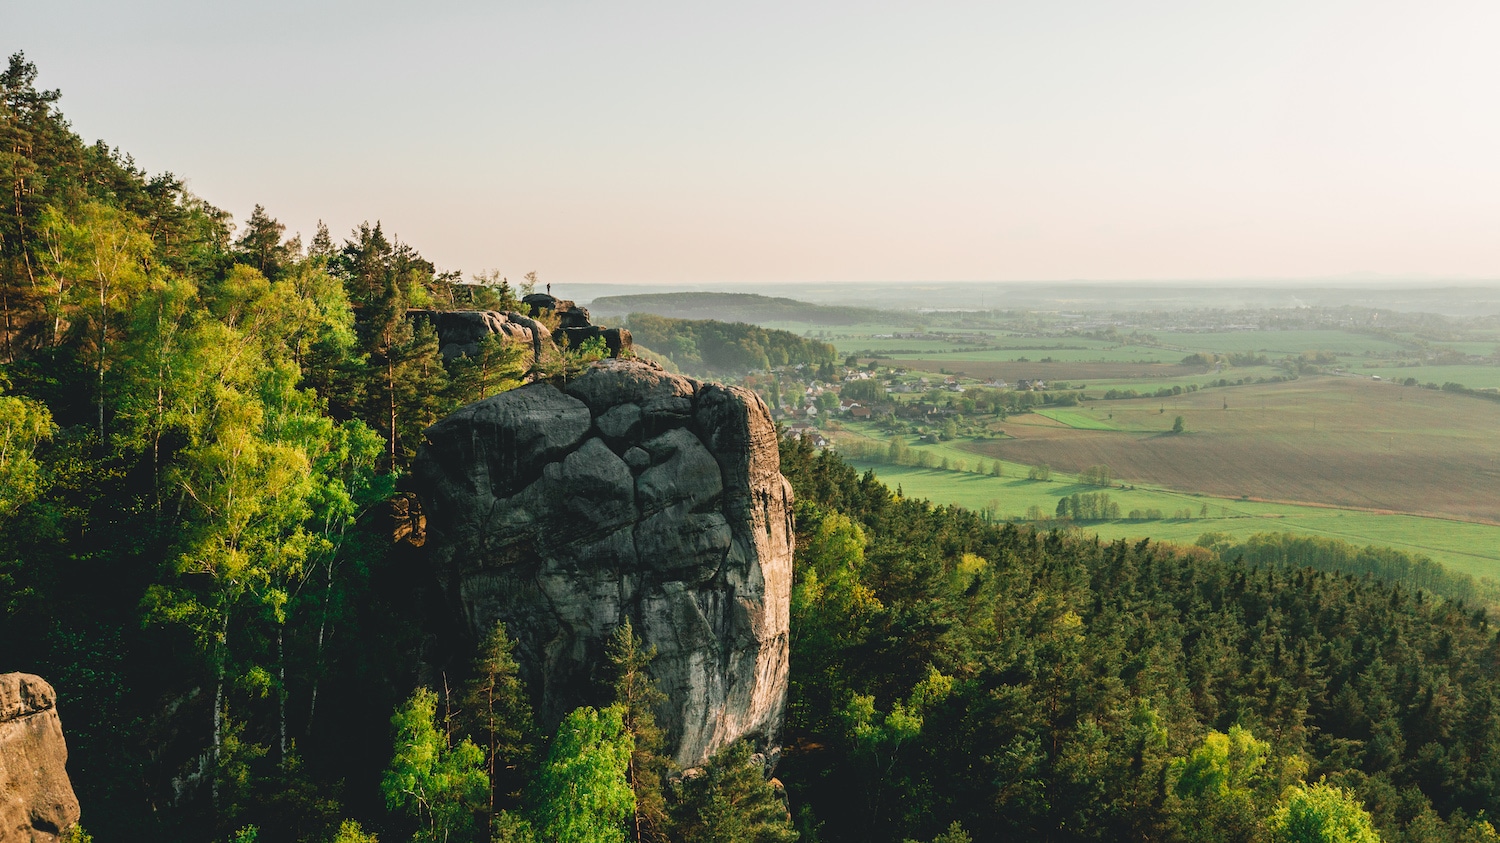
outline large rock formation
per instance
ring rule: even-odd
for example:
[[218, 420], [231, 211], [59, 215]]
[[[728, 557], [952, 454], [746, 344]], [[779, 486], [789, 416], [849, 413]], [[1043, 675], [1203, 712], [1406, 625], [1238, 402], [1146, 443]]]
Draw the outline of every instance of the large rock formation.
[[67, 752], [57, 711], [55, 692], [49, 684], [37, 676], [20, 673], [0, 674], [0, 843], [50, 843], [79, 820], [80, 808], [66, 773]]
[[510, 632], [544, 724], [555, 724], [571, 707], [599, 703], [603, 643], [627, 617], [658, 654], [650, 669], [668, 700], [657, 714], [678, 765], [696, 767], [717, 749], [744, 736], [771, 748], [783, 716], [786, 689], [792, 542], [790, 486], [780, 473], [775, 429], [764, 403], [750, 390], [697, 382], [639, 361], [606, 360], [564, 387], [539, 382], [468, 406], [429, 428], [412, 472], [426, 522], [426, 547], [468, 633], [477, 639], [502, 619]]

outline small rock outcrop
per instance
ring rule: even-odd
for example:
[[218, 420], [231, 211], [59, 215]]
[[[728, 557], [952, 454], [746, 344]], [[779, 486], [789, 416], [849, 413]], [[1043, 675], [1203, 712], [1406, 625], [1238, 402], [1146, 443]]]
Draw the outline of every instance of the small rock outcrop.
[[446, 361], [462, 355], [473, 356], [477, 354], [481, 342], [490, 335], [500, 335], [510, 342], [526, 345], [532, 349], [532, 364], [544, 358], [547, 351], [552, 349], [551, 334], [545, 326], [530, 317], [518, 313], [474, 310], [435, 311], [431, 310], [413, 310], [408, 312], [410, 318], [431, 324], [438, 336], [440, 353]]
[[604, 644], [626, 618], [657, 653], [650, 670], [668, 699], [657, 714], [676, 762], [685, 768], [700, 765], [716, 750], [742, 737], [774, 749], [786, 698], [792, 542], [791, 489], [780, 471], [776, 432], [765, 404], [752, 392], [671, 375], [651, 363], [607, 359], [564, 387], [539, 382], [469, 405], [429, 428], [412, 470], [426, 524], [426, 547], [456, 613], [475, 639], [505, 621], [545, 726], [554, 724], [574, 706], [599, 703]]
[[[557, 299], [547, 294], [531, 294], [522, 300], [530, 314], [481, 310], [409, 310], [407, 316], [415, 321], [431, 324], [438, 336], [440, 353], [446, 361], [462, 355], [475, 356], [483, 340], [492, 335], [501, 335], [507, 341], [531, 347], [530, 365], [537, 366], [556, 355], [558, 347], [577, 348], [590, 339], [602, 338], [611, 358], [619, 358], [633, 346], [630, 332], [623, 328], [604, 328], [590, 323], [588, 310], [566, 300]], [[557, 314], [558, 326], [554, 331], [537, 319], [546, 314]]]
[[56, 695], [51, 685], [35, 675], [20, 673], [0, 674], [0, 843], [50, 843], [78, 822], [80, 809], [66, 772], [67, 751], [56, 707]]

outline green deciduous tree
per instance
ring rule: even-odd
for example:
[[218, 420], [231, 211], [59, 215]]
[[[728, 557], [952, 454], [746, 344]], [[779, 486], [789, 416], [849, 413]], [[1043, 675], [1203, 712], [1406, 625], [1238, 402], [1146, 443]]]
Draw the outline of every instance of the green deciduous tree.
[[1375, 828], [1371, 817], [1357, 797], [1343, 789], [1320, 782], [1307, 787], [1294, 787], [1290, 789], [1268, 821], [1268, 839], [1274, 843], [1379, 843], [1381, 838]]
[[1224, 841], [1251, 841], [1259, 836], [1261, 821], [1267, 809], [1268, 786], [1273, 785], [1271, 747], [1243, 727], [1234, 726], [1226, 733], [1211, 730], [1188, 756], [1174, 760], [1169, 766], [1169, 779], [1182, 811], [1183, 824], [1200, 838]]
[[87, 203], [71, 215], [50, 207], [42, 218], [42, 237], [47, 246], [41, 265], [53, 284], [53, 342], [58, 341], [66, 324], [78, 332], [78, 345], [91, 361], [95, 374], [95, 394], [97, 432], [102, 442], [105, 434], [106, 372], [114, 361], [111, 356], [112, 344], [123, 328], [117, 316], [147, 284], [146, 264], [153, 245], [135, 216], [103, 203]]
[[626, 822], [634, 810], [634, 796], [627, 778], [634, 746], [632, 737], [624, 724], [625, 708], [617, 705], [600, 710], [589, 707], [577, 708], [563, 719], [533, 785], [536, 832], [548, 843], [623, 843], [627, 839]]
[[[18, 397], [0, 394], [0, 518], [8, 517], [36, 496], [42, 484], [41, 466], [34, 457], [37, 446], [55, 433], [56, 428], [46, 407], [37, 402]], [[6, 384], [0, 377], [0, 388]]]
[[484, 751], [466, 738], [453, 745], [435, 722], [437, 698], [429, 689], [420, 689], [391, 717], [395, 735], [392, 760], [383, 777], [381, 786], [388, 806], [416, 819], [420, 827], [412, 839], [424, 843], [448, 843], [469, 838], [475, 825], [476, 813], [483, 809], [487, 800], [488, 780], [484, 770]]

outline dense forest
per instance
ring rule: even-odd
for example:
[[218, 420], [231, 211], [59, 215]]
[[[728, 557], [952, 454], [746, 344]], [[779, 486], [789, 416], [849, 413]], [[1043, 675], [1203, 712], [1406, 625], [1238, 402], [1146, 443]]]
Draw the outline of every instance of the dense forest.
[[[407, 309], [456, 307], [456, 280], [372, 222], [337, 240], [324, 228], [304, 245], [260, 207], [239, 226], [170, 174], [146, 175], [122, 152], [77, 138], [22, 55], [0, 75], [0, 170], [12, 190], [0, 213], [0, 667], [39, 673], [58, 687], [84, 826], [105, 840], [490, 840], [600, 841], [1335, 840], [1464, 841], [1495, 838], [1487, 819], [1500, 809], [1500, 646], [1483, 607], [1461, 601], [1435, 571], [1428, 590], [1341, 571], [1314, 547], [1129, 545], [987, 522], [973, 513], [908, 499], [807, 444], [783, 442], [782, 466], [798, 494], [790, 709], [777, 781], [766, 781], [742, 744], [725, 749], [700, 775], [679, 776], [659, 754], [648, 659], [626, 626], [616, 633], [600, 707], [575, 710], [553, 736], [538, 733], [503, 628], [440, 677], [421, 674], [435, 592], [413, 550], [391, 543], [385, 512], [424, 428], [456, 407], [521, 382], [521, 357], [500, 343], [444, 362], [434, 334]], [[831, 347], [750, 326], [631, 318], [642, 344], [728, 371], [833, 360]], [[514, 307], [509, 287], [495, 287], [495, 303]], [[1391, 576], [1416, 575], [1392, 558]]]
[[773, 322], [799, 322], [820, 325], [850, 325], [866, 322], [904, 324], [917, 322], [917, 317], [912, 313], [833, 305], [819, 305], [788, 298], [745, 293], [703, 292], [673, 292], [669, 293], [603, 296], [597, 297], [589, 304], [597, 314], [649, 313], [665, 317], [758, 323]]
[[789, 332], [738, 322], [668, 318], [647, 313], [631, 313], [626, 321], [635, 341], [657, 353], [664, 355], [682, 370], [693, 373], [728, 375], [759, 371], [772, 367], [801, 364], [815, 366], [831, 363], [836, 359], [836, 350], [830, 344], [797, 336]]
[[[1374, 839], [1291, 834], [1285, 823], [1301, 810], [1355, 816], [1363, 804], [1382, 840], [1491, 840], [1488, 818], [1500, 810], [1499, 642], [1484, 609], [1362, 575], [1250, 562], [1206, 549], [1129, 544], [985, 523], [976, 514], [901, 497], [828, 454], [788, 442], [782, 466], [798, 492], [799, 576], [794, 592], [791, 745], [779, 773], [824, 840], [932, 839], [956, 822], [975, 839], [1125, 840]], [[1308, 554], [1309, 549], [1248, 549], [1265, 556]]]

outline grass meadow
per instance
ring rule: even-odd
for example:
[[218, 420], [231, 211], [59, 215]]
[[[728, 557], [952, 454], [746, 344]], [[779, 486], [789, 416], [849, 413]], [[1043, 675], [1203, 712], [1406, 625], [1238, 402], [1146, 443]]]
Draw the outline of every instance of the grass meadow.
[[[1056, 511], [1057, 499], [1078, 492], [1104, 492], [1128, 514], [1132, 509], [1160, 509], [1166, 518], [1142, 521], [1083, 522], [1078, 528], [1107, 540], [1144, 538], [1190, 544], [1206, 532], [1222, 532], [1241, 540], [1256, 533], [1285, 532], [1336, 538], [1358, 545], [1388, 546], [1429, 557], [1459, 572], [1500, 580], [1500, 526], [1446, 519], [1338, 508], [1231, 499], [1139, 486], [1132, 489], [1104, 488], [1079, 484], [1073, 476], [1054, 472], [1050, 481], [1027, 481], [1027, 466], [1005, 463], [1005, 476], [999, 478], [967, 472], [888, 465], [851, 460], [858, 469], [870, 469], [891, 488], [900, 487], [905, 495], [965, 507], [980, 513], [993, 506], [999, 518], [1023, 518], [1031, 505], [1050, 515]], [[1180, 509], [1190, 511], [1191, 518], [1172, 518]]]
[[[1461, 571], [1500, 580], [1500, 403], [1362, 378], [1322, 376], [1284, 382], [1202, 390], [1168, 398], [1092, 401], [1076, 407], [1048, 408], [1004, 420], [1004, 437], [911, 446], [964, 471], [855, 462], [910, 495], [1017, 518], [1034, 505], [1050, 516], [1059, 498], [1076, 492], [1107, 491], [1123, 511], [1160, 509], [1164, 519], [1089, 523], [1082, 527], [1107, 539], [1147, 537], [1189, 543], [1205, 532], [1224, 532], [1240, 538], [1259, 532], [1305, 533], [1421, 553]], [[1079, 484], [1076, 475], [1096, 464], [1110, 467], [1117, 485], [1107, 489]], [[846, 435], [886, 440], [872, 424], [846, 425]], [[1045, 463], [1053, 471], [1050, 482], [1026, 480], [1029, 467]], [[1003, 465], [1003, 477], [974, 473], [998, 461]], [[1184, 418], [1186, 433], [1169, 432], [1178, 415]]]

